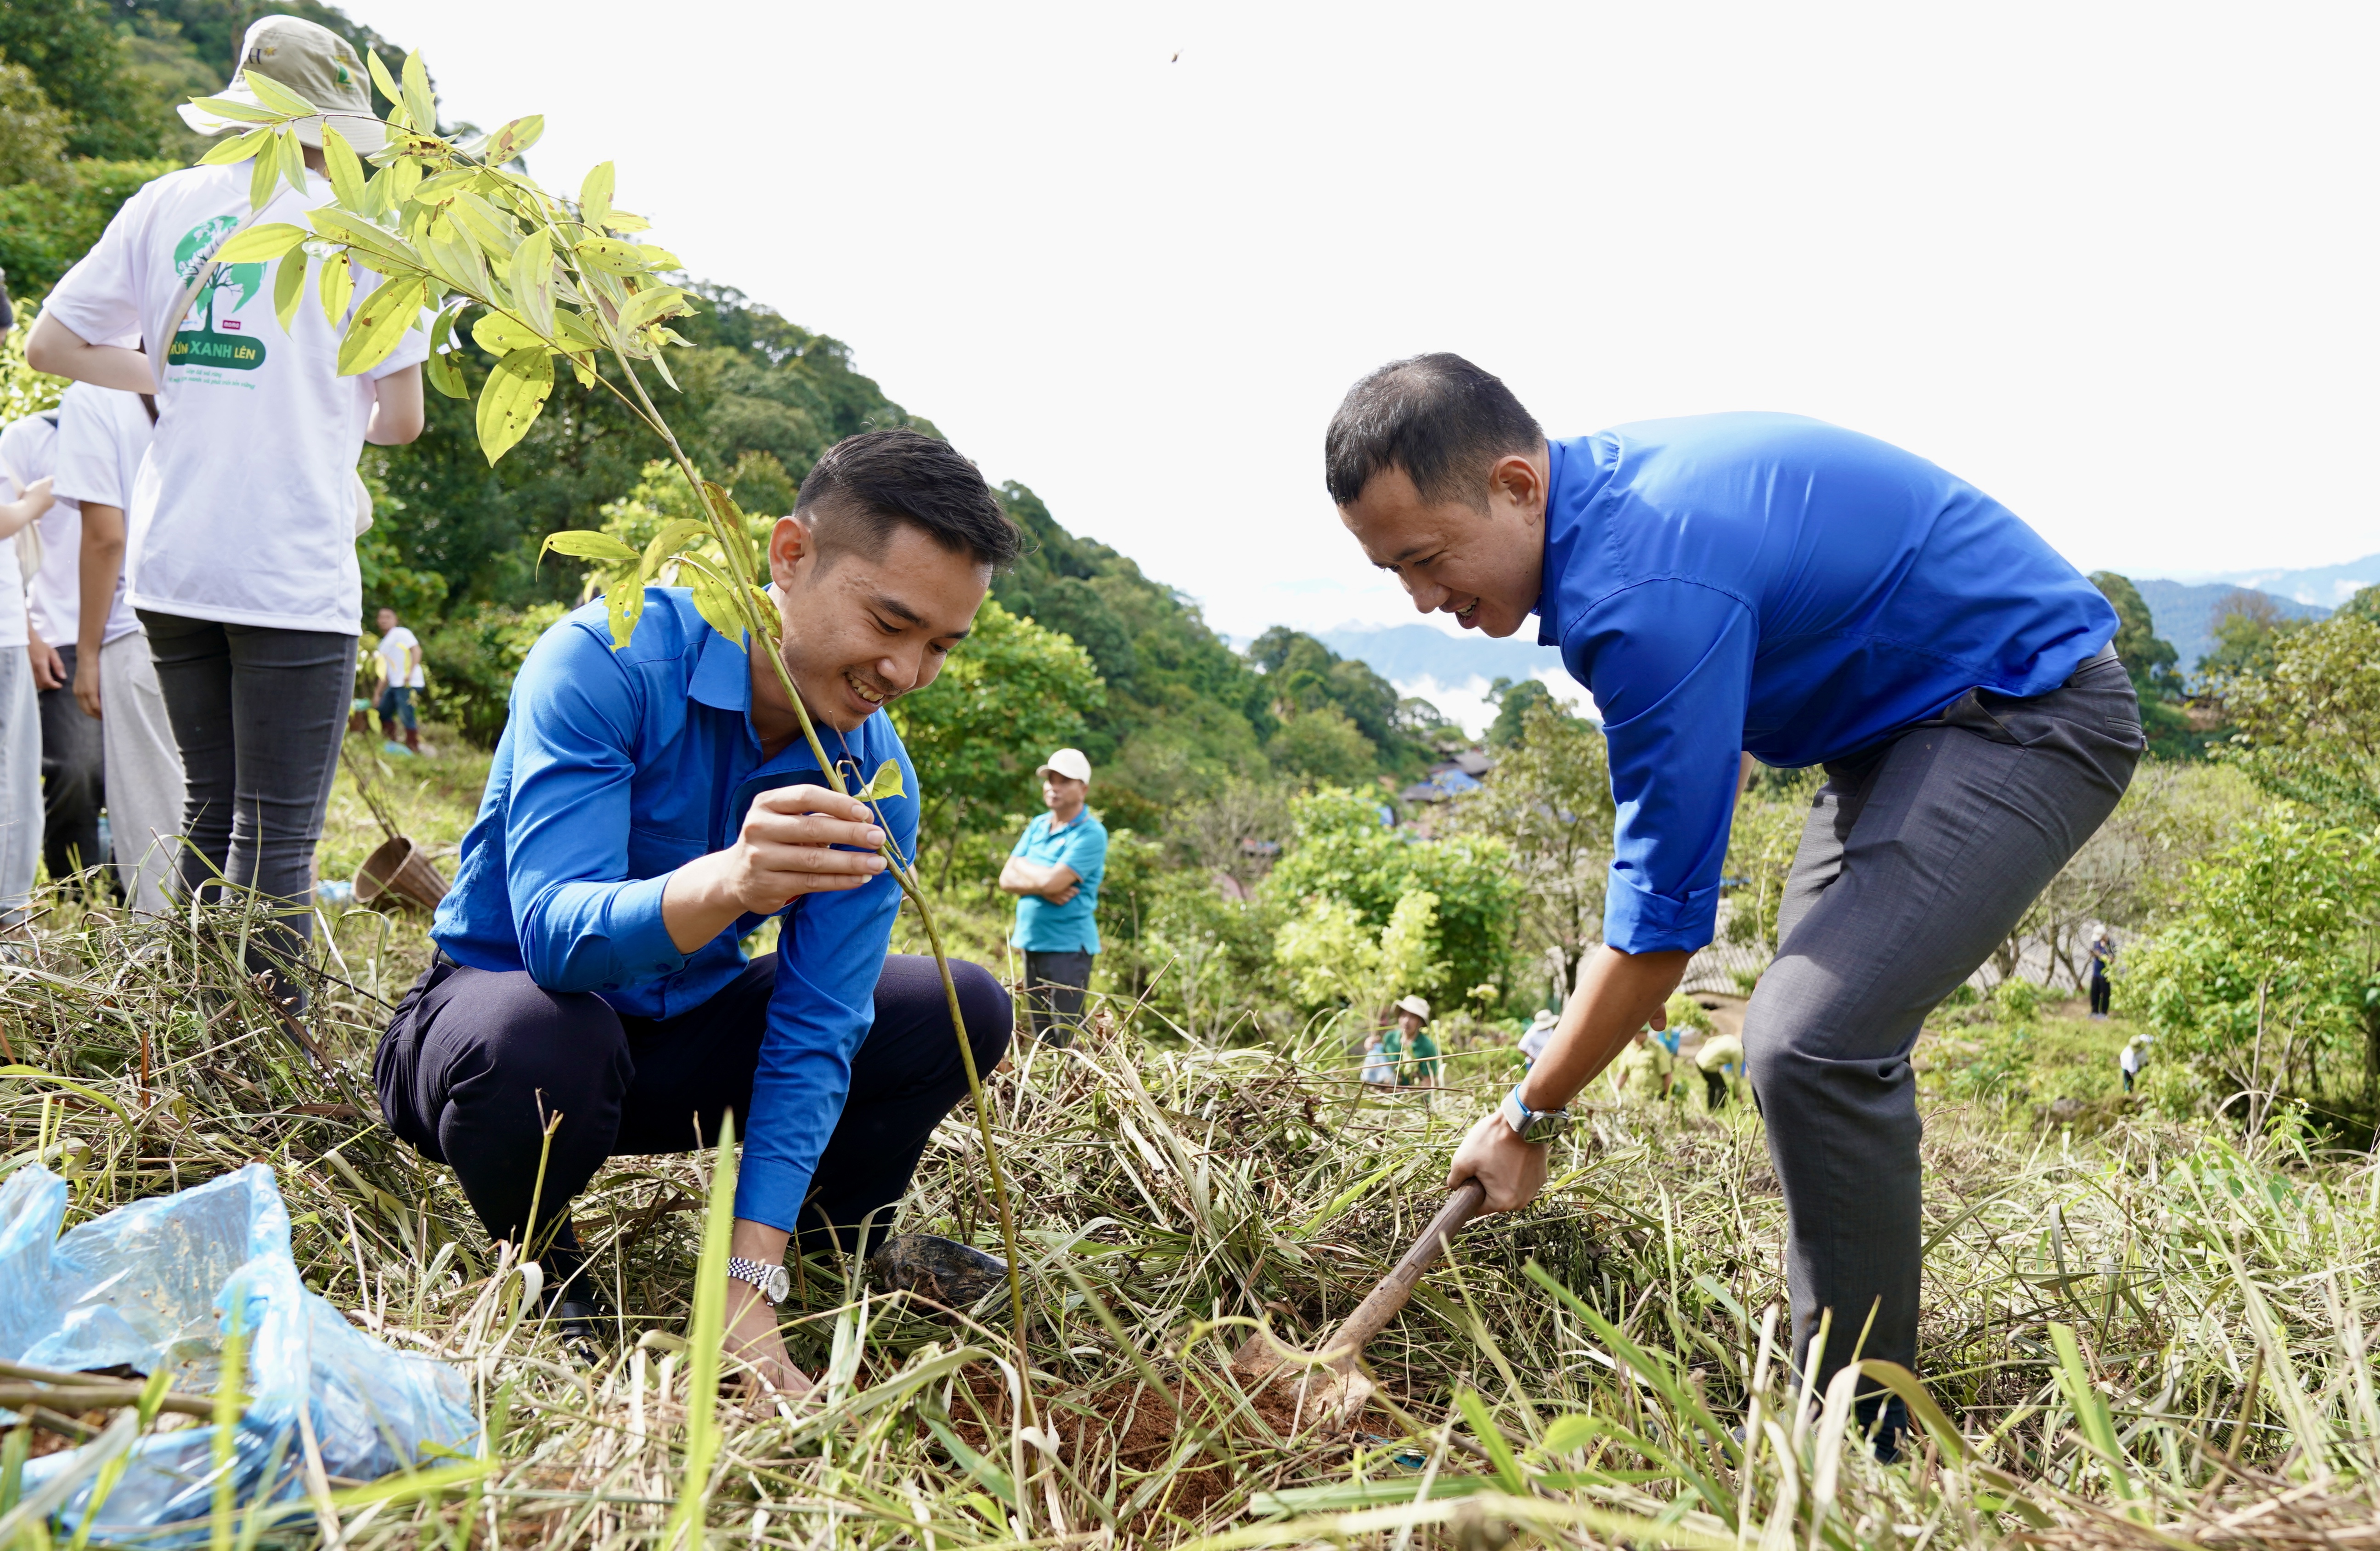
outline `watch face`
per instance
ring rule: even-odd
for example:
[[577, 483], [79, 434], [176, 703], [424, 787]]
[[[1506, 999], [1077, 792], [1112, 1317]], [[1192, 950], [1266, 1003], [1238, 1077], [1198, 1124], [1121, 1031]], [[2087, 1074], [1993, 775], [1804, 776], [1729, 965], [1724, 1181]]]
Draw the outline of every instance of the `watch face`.
[[790, 1272], [782, 1264], [770, 1268], [766, 1277], [766, 1284], [762, 1288], [763, 1296], [772, 1304], [781, 1303], [789, 1296], [791, 1288]]

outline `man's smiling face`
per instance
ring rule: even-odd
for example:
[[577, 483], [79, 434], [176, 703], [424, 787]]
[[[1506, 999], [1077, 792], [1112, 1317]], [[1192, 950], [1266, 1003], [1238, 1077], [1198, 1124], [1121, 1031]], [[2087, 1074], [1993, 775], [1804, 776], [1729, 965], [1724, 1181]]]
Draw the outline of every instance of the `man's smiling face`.
[[821, 556], [801, 519], [781, 518], [771, 538], [770, 557], [783, 628], [783, 658], [804, 702], [816, 721], [847, 734], [892, 700], [927, 686], [938, 675], [953, 647], [968, 633], [990, 580], [990, 568], [969, 554], [946, 548], [911, 523], [893, 524], [879, 556], [848, 547]]
[[1390, 467], [1373, 476], [1354, 501], [1340, 508], [1341, 519], [1374, 565], [1395, 573], [1421, 613], [1450, 613], [1462, 627], [1499, 638], [1514, 634], [1536, 605], [1542, 583], [1546, 471], [1543, 459], [1512, 455], [1498, 459], [1488, 472], [1485, 507], [1459, 500], [1431, 501], [1423, 495], [1402, 468]]

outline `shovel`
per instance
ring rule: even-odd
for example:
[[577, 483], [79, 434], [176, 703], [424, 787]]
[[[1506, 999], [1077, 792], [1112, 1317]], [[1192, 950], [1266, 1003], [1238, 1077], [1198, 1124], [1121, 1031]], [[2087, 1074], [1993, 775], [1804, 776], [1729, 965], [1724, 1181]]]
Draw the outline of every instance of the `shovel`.
[[[1421, 1277], [1485, 1204], [1485, 1188], [1474, 1179], [1458, 1186], [1406, 1253], [1327, 1339], [1310, 1362], [1301, 1363], [1301, 1411], [1310, 1401], [1333, 1430], [1347, 1428], [1360, 1415], [1375, 1388], [1355, 1366], [1364, 1348], [1409, 1301]], [[1231, 1365], [1252, 1388], [1270, 1382], [1294, 1354], [1261, 1328], [1235, 1352]]]

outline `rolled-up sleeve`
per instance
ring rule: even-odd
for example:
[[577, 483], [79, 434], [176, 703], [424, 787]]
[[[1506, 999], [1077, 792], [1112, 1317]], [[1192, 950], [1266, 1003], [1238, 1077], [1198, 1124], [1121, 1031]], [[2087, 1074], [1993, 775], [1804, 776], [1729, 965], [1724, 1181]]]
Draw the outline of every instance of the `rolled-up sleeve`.
[[674, 972], [686, 961], [669, 936], [660, 906], [669, 875], [628, 877], [638, 684], [603, 642], [573, 625], [546, 633], [526, 661], [512, 696], [513, 782], [504, 835], [509, 901], [524, 965], [538, 984], [554, 991], [593, 991]]
[[1589, 606], [1561, 632], [1562, 653], [1574, 677], [1587, 684], [1604, 718], [1616, 812], [1613, 858], [1608, 880], [1603, 933], [1607, 944], [1626, 953], [1700, 948], [1713, 940], [1724, 859], [1733, 813], [1757, 627], [1751, 610], [1731, 593], [1697, 582], [1660, 580], [1632, 585]]
[[[873, 1022], [873, 995], [884, 964], [900, 900], [898, 884], [887, 873], [853, 890], [808, 895], [795, 901], [783, 919], [766, 1032], [755, 1074], [736, 1193], [736, 1216], [792, 1232], [798, 1229], [800, 1212], [818, 1162], [839, 1120], [848, 1093], [852, 1059]], [[915, 857], [918, 818], [917, 774], [904, 752], [905, 796], [881, 805], [886, 824], [904, 855]]]

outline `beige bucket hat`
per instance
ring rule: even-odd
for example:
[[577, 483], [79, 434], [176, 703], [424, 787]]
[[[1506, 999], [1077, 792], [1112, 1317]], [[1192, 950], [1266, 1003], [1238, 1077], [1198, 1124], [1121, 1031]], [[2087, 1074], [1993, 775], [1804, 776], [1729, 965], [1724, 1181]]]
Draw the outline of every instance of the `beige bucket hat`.
[[[299, 119], [292, 126], [300, 142], [319, 149], [326, 120], [360, 154], [381, 150], [386, 142], [386, 129], [373, 113], [370, 86], [363, 61], [348, 42], [319, 24], [284, 14], [262, 18], [249, 27], [243, 43], [240, 67], [220, 96], [229, 100], [261, 105], [246, 79], [251, 69], [284, 86], [322, 112], [318, 116]], [[216, 116], [192, 104], [184, 104], [177, 111], [193, 132], [211, 136], [257, 126]]]
[[1394, 1004], [1396, 1010], [1415, 1015], [1426, 1023], [1431, 1020], [1431, 1008], [1429, 1003], [1418, 995], [1409, 995]]

